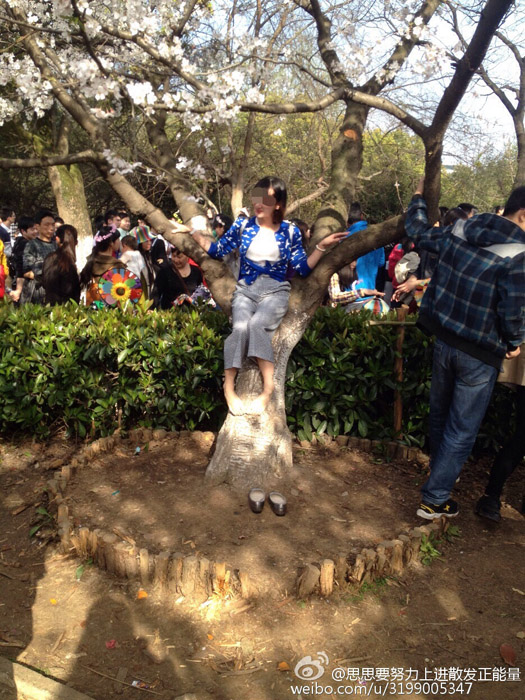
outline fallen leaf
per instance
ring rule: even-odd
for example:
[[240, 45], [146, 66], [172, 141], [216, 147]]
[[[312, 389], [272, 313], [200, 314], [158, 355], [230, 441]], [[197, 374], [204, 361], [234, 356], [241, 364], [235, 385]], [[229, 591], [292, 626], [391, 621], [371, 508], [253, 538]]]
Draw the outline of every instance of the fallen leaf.
[[148, 593], [144, 590], [140, 588], [137, 594], [137, 599], [142, 600], [140, 599], [144, 599], [148, 597]]
[[513, 591], [523, 596], [525, 596], [525, 592], [524, 592], [521, 590], [513, 587], [512, 590]]
[[499, 651], [502, 659], [510, 666], [514, 667], [516, 664], [516, 653], [512, 646], [508, 644], [502, 644]]
[[105, 643], [106, 648], [108, 649], [112, 649], [116, 648], [117, 641], [114, 639], [107, 641]]
[[50, 602], [52, 605], [56, 605], [57, 604], [57, 600], [53, 598], [49, 600], [51, 601]]
[[278, 664], [278, 670], [283, 671], [289, 671], [291, 670], [289, 664], [286, 662], [283, 661]]
[[521, 631], [516, 634], [517, 639], [518, 638], [521, 639], [525, 639], [525, 632], [523, 631]]
[[210, 641], [214, 639], [214, 636], [211, 634], [207, 634], [208, 641], [209, 639]]

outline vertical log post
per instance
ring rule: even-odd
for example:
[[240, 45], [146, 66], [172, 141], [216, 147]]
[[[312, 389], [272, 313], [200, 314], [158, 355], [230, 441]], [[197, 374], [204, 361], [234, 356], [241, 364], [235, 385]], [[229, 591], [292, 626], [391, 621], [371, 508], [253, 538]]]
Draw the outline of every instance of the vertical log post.
[[147, 549], [143, 548], [139, 552], [139, 563], [141, 583], [144, 586], [148, 585], [150, 580], [149, 571], [149, 553]]
[[109, 573], [116, 574], [116, 564], [115, 551], [114, 549], [117, 538], [115, 534], [105, 534], [103, 538], [104, 546], [104, 551], [106, 568]]
[[224, 593], [225, 591], [226, 563], [222, 562], [216, 562], [214, 568], [212, 575], [212, 583], [213, 591], [217, 594]]
[[181, 587], [183, 560], [183, 554], [177, 551], [173, 556], [171, 560], [168, 572], [168, 582], [169, 590], [174, 594], [180, 592]]
[[155, 582], [159, 584], [164, 587], [167, 585], [168, 577], [168, 570], [170, 561], [171, 553], [168, 551], [163, 551], [158, 554], [155, 561]]
[[[400, 385], [403, 381], [403, 348], [405, 333], [405, 324], [398, 326], [396, 342], [396, 355], [394, 363], [394, 375], [396, 382]], [[394, 393], [394, 434], [397, 439], [402, 439], [402, 429], [403, 407], [401, 392], [397, 387]], [[407, 315], [408, 309], [402, 307], [396, 309], [397, 318], [399, 322], [404, 322]]]
[[189, 596], [194, 592], [196, 580], [196, 577], [199, 565], [198, 559], [194, 556], [190, 556], [185, 558], [183, 562], [181, 586], [183, 596]]
[[333, 591], [335, 565], [332, 559], [324, 559], [321, 564], [320, 579], [320, 591], [322, 596], [327, 597], [331, 595]]

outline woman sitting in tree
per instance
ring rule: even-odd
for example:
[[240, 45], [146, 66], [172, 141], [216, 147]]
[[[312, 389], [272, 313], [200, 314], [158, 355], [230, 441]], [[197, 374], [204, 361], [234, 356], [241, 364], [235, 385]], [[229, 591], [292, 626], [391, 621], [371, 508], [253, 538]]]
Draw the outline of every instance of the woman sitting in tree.
[[[220, 259], [238, 248], [240, 257], [240, 271], [232, 302], [233, 329], [224, 346], [224, 359], [225, 369], [224, 394], [231, 414], [260, 413], [266, 408], [274, 388], [274, 358], [272, 346], [272, 336], [287, 311], [291, 284], [285, 279], [289, 263], [301, 276], [306, 276], [317, 264], [328, 247], [346, 237], [346, 232], [330, 234], [308, 257], [302, 245], [300, 231], [296, 226], [284, 220], [287, 198], [286, 184], [278, 177], [265, 177], [256, 184], [251, 197], [255, 216], [248, 219], [238, 218], [227, 232], [217, 241], [212, 241], [201, 233], [190, 231], [195, 240], [211, 257]], [[235, 390], [235, 378], [246, 357], [256, 359], [262, 376], [263, 390], [250, 406], [246, 406]], [[178, 226], [178, 232], [189, 231], [186, 227]]]

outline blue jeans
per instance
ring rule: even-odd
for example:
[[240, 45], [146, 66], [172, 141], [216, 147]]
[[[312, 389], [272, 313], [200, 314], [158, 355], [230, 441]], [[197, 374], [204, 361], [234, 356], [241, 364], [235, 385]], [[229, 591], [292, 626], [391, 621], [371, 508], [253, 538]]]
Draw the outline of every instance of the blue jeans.
[[470, 454], [487, 408], [498, 373], [497, 369], [453, 347], [438, 339], [435, 344], [430, 399], [430, 463], [431, 473], [429, 478], [422, 488], [423, 500], [438, 505], [443, 503], [447, 500], [465, 461]]

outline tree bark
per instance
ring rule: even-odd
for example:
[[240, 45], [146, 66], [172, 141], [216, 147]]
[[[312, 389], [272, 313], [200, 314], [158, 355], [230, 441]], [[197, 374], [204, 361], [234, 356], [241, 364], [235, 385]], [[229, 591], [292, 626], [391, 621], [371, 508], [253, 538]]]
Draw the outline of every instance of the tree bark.
[[354, 198], [360, 170], [362, 166], [363, 144], [363, 135], [369, 107], [347, 100], [345, 112], [337, 137], [332, 148], [332, 164], [329, 188], [323, 196], [320, 210], [315, 223], [315, 230], [312, 245], [317, 243], [330, 232], [346, 230], [348, 205]]
[[[229, 413], [219, 433], [215, 452], [206, 470], [206, 480], [213, 484], [225, 482], [241, 492], [257, 486], [267, 490], [277, 485], [278, 481], [289, 476], [292, 466], [292, 437], [287, 425], [285, 406], [285, 388], [287, 363], [293, 349], [302, 336], [310, 319], [310, 314], [298, 311], [289, 311], [275, 335], [273, 343], [275, 355], [275, 390], [266, 411], [260, 415], [233, 415]], [[245, 401], [258, 395], [262, 388], [259, 370], [253, 363], [247, 363], [239, 372], [237, 380], [237, 392]]]
[[[267, 410], [261, 415], [228, 415], [218, 435], [216, 449], [206, 472], [206, 479], [213, 484], [225, 482], [241, 492], [257, 486], [267, 490], [289, 477], [292, 467], [292, 438], [287, 426], [285, 404], [286, 369], [290, 354], [303, 335], [325, 294], [330, 276], [334, 271], [373, 248], [377, 248], [401, 237], [404, 231], [402, 217], [396, 217], [383, 223], [370, 227], [367, 231], [356, 234], [339, 245], [320, 262], [312, 273], [305, 279], [293, 278], [288, 311], [275, 334], [273, 341], [275, 360], [275, 389]], [[248, 400], [260, 393], [262, 387], [259, 369], [248, 361], [238, 373], [236, 391], [243, 400]]]
[[524, 107], [516, 117], [514, 121], [517, 143], [517, 168], [516, 175], [513, 186], [513, 190], [518, 187], [525, 186], [525, 129], [523, 117], [525, 109], [525, 104]]
[[77, 165], [48, 167], [48, 175], [56, 201], [59, 215], [67, 223], [74, 225], [78, 232], [79, 241], [88, 238], [92, 238], [92, 230], [85, 193], [82, 173]]

